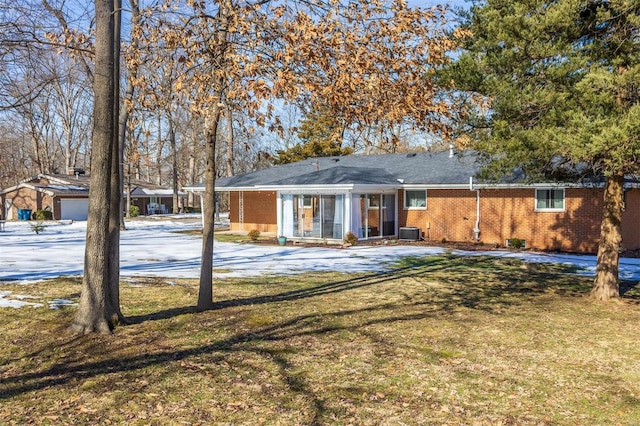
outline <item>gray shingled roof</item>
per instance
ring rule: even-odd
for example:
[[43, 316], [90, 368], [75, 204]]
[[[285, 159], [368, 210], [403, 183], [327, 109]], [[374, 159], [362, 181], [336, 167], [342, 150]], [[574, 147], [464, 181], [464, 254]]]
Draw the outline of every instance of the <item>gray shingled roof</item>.
[[[37, 191], [45, 192], [55, 196], [61, 196], [88, 197], [90, 180], [88, 175], [73, 176], [67, 175], [56, 175], [40, 174], [26, 179], [17, 185], [0, 191], [0, 194], [8, 193], [22, 187], [27, 187]], [[132, 195], [138, 197], [161, 196], [172, 196], [173, 190], [169, 187], [160, 185], [135, 179], [130, 179], [129, 186]], [[179, 192], [180, 196], [185, 194]]]
[[263, 186], [320, 185], [324, 186], [349, 184], [354, 185], [397, 185], [401, 182], [405, 185], [457, 185], [468, 184], [470, 177], [476, 175], [480, 169], [474, 152], [455, 153], [452, 158], [449, 151], [442, 152], [430, 152], [376, 155], [354, 155], [348, 156], [311, 158], [298, 162], [274, 167], [229, 178], [221, 178], [216, 181], [216, 187], [221, 189], [244, 188]]
[[[384, 187], [412, 186], [457, 187], [469, 184], [470, 177], [474, 177], [474, 185], [494, 185], [477, 178], [482, 167], [477, 151], [459, 151], [452, 154], [448, 151], [374, 155], [352, 155], [348, 156], [311, 158], [297, 162], [227, 178], [216, 179], [216, 190], [259, 190], [263, 188], [271, 190], [281, 187], [293, 187], [320, 186], [325, 187], [351, 185], [355, 187], [373, 185]], [[498, 184], [528, 186], [534, 184], [526, 179], [521, 171], [514, 171], [513, 175], [503, 178]], [[640, 187], [640, 176], [628, 177], [626, 183], [627, 187]], [[585, 179], [582, 184], [601, 185], [602, 181], [597, 179], [593, 180]], [[204, 184], [196, 184], [184, 188], [198, 191], [204, 189]], [[539, 185], [554, 184], [550, 181], [536, 183]]]

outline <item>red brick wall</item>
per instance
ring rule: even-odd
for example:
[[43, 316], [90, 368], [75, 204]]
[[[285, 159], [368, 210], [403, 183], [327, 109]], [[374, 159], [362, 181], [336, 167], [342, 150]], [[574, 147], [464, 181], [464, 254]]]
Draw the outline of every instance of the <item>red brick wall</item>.
[[12, 211], [10, 215], [7, 211], [6, 216], [15, 220], [18, 219], [18, 209], [28, 209], [34, 212], [37, 210], [41, 210], [47, 207], [51, 208], [54, 214], [54, 218], [59, 217], [59, 204], [57, 212], [52, 202], [52, 197], [46, 194], [27, 188], [18, 188], [18, 189], [3, 196], [2, 203], [2, 210], [3, 212], [6, 205], [4, 200], [9, 199], [13, 201]]
[[244, 210], [243, 224], [240, 224], [239, 210], [240, 202], [239, 192], [230, 192], [230, 229], [233, 231], [249, 231], [256, 229], [262, 232], [277, 233], [277, 197], [276, 193], [272, 191], [260, 192], [249, 191], [242, 193]]
[[[526, 240], [527, 247], [550, 250], [594, 252], [597, 247], [602, 210], [602, 190], [588, 189], [565, 189], [565, 212], [535, 212], [535, 188], [525, 189], [481, 189], [480, 214], [480, 241], [488, 244], [504, 246], [506, 239], [517, 238]], [[427, 193], [427, 210], [404, 210], [403, 191], [399, 192], [399, 225], [420, 227], [426, 239], [439, 240], [444, 238], [450, 241], [468, 241], [473, 239], [473, 230], [476, 218], [476, 192], [467, 190], [445, 190], [429, 189]]]
[[404, 210], [404, 191], [400, 190], [398, 199], [399, 227], [409, 226], [420, 228], [425, 239], [431, 240], [466, 241], [472, 238], [475, 221], [476, 199], [475, 194], [468, 190], [427, 190], [427, 209]]
[[535, 211], [535, 189], [481, 190], [481, 217], [482, 241], [504, 245], [506, 239], [519, 238], [527, 241], [527, 247], [549, 250], [588, 252], [594, 252], [597, 247], [602, 211], [602, 191], [594, 189], [565, 189], [565, 208], [563, 212], [551, 212]]
[[622, 220], [623, 247], [628, 250], [636, 250], [640, 249], [640, 189], [631, 189], [626, 192], [626, 208]]
[[[565, 210], [561, 212], [535, 212], [535, 188], [521, 189], [481, 189], [480, 241], [486, 244], [504, 246], [506, 240], [512, 238], [525, 239], [528, 248], [595, 253], [599, 239], [603, 193], [602, 189], [565, 189]], [[453, 190], [429, 189], [427, 193], [427, 210], [404, 210], [404, 191], [398, 191], [398, 226], [414, 226], [420, 228], [425, 238], [438, 241], [445, 238], [449, 241], [473, 241], [476, 216], [476, 193], [467, 189]], [[231, 231], [246, 231], [257, 229], [261, 232], [277, 232], [276, 192], [244, 192], [244, 227], [239, 225], [239, 197], [236, 191], [230, 194], [230, 213]], [[626, 193], [627, 207], [623, 217], [623, 247], [632, 250], [640, 249], [640, 189], [631, 189]]]

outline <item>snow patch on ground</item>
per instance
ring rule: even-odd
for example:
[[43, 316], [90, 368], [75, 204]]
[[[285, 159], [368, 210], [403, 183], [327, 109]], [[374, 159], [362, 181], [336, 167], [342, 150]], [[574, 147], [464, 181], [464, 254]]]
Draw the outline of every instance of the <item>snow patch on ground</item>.
[[8, 291], [0, 291], [0, 308], [13, 308], [32, 307], [34, 308], [43, 307], [44, 305], [40, 303], [26, 302], [22, 299], [32, 299], [36, 297], [25, 295], [12, 295], [12, 292]]
[[[241, 244], [216, 242], [214, 248], [214, 277], [218, 279], [228, 277], [254, 277], [268, 274], [291, 275], [309, 272], [386, 272], [394, 262], [406, 257], [420, 257], [444, 254], [446, 249], [438, 247], [392, 245], [368, 246], [354, 246], [347, 249], [316, 247]], [[136, 277], [160, 277], [168, 279], [198, 278], [202, 245], [200, 235], [181, 232], [201, 229], [201, 215], [165, 215], [127, 222], [127, 230], [121, 232], [121, 276], [134, 282]], [[83, 264], [86, 231], [86, 221], [46, 222], [46, 229], [37, 236], [26, 221], [6, 222], [6, 230], [0, 233], [0, 281], [26, 284], [62, 276], [82, 276]], [[490, 256], [520, 259], [527, 262], [568, 264], [575, 266], [580, 274], [591, 275], [595, 273], [596, 256], [526, 252], [496, 251], [476, 252], [454, 251], [453, 254], [463, 256]], [[624, 280], [640, 281], [640, 259], [622, 258], [620, 262], [620, 278]], [[33, 306], [39, 304], [22, 301], [17, 296], [1, 295], [0, 306]], [[217, 226], [224, 226], [227, 222], [220, 222]], [[52, 304], [59, 307], [66, 303]]]

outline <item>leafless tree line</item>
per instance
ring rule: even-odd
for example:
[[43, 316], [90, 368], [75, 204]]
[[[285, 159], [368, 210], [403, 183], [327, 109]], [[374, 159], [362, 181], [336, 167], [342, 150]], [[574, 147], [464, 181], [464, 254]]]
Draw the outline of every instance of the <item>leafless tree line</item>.
[[[93, 88], [90, 43], [77, 34], [92, 34], [91, 10], [84, 3], [24, 1], [19, 3], [3, 0], [0, 4], [0, 188], [6, 188], [38, 173], [65, 174], [75, 169], [90, 170]], [[124, 178], [137, 179], [180, 188], [186, 185], [203, 181], [203, 158], [204, 140], [202, 118], [194, 115], [185, 101], [171, 91], [173, 70], [170, 53], [161, 51], [143, 52], [127, 37], [123, 39], [122, 80], [122, 109], [128, 111], [127, 124], [124, 129], [123, 166]], [[229, 110], [222, 118], [230, 125], [221, 126], [223, 133], [217, 154], [218, 176], [227, 176], [265, 166], [265, 156], [257, 140], [261, 135], [253, 130], [253, 123], [240, 113]], [[164, 71], [146, 64], [144, 56], [166, 54], [167, 58]], [[133, 33], [131, 3], [126, 7], [124, 36]], [[127, 98], [125, 93], [141, 82], [136, 92]]]

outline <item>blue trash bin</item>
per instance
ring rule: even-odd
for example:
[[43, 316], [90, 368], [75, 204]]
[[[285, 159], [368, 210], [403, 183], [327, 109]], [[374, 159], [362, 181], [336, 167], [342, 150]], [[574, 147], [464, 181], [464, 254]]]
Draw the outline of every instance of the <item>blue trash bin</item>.
[[32, 210], [28, 209], [18, 209], [18, 220], [29, 221], [31, 216]]

